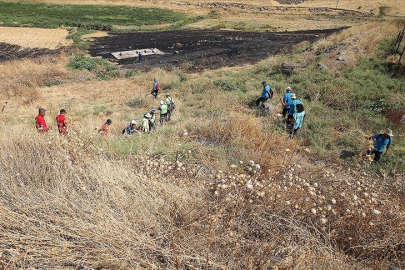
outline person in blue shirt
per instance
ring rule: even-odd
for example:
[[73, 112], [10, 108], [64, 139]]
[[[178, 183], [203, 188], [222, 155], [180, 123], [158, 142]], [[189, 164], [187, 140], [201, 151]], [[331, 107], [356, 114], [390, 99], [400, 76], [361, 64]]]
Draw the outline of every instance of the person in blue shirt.
[[[392, 130], [388, 128], [388, 129], [385, 130], [383, 134], [376, 134], [370, 137], [369, 139], [373, 140], [374, 145], [373, 149], [368, 151], [367, 154], [370, 155], [374, 154], [375, 155], [374, 159], [374, 163], [378, 162], [383, 154], [386, 155], [392, 143], [392, 139], [393, 135]], [[385, 149], [385, 154], [384, 152]]]
[[287, 113], [288, 112], [290, 107], [289, 107], [288, 103], [292, 102], [291, 97], [290, 97], [292, 93], [291, 91], [292, 91], [291, 87], [287, 87], [286, 89], [286, 93], [284, 95], [283, 100], [282, 98], [281, 102], [283, 105], [286, 104], [286, 106], [283, 106], [283, 109], [282, 114], [283, 118], [285, 118]]
[[270, 98], [272, 98], [273, 94], [272, 90], [271, 89], [270, 85], [268, 85], [266, 81], [263, 81], [261, 84], [263, 85], [263, 89], [261, 97], [259, 97], [256, 101], [256, 106], [258, 106], [262, 101], [263, 103], [265, 102]]
[[302, 101], [299, 100], [293, 92], [290, 96], [291, 100], [291, 102], [287, 103], [282, 102], [284, 107], [289, 107], [287, 120], [286, 121], [286, 131], [289, 133], [291, 133], [293, 128], [293, 121], [294, 117], [293, 116], [296, 111], [296, 106], [299, 104], [303, 104]]
[[293, 128], [291, 128], [290, 133], [291, 137], [295, 136], [300, 128], [301, 128], [306, 115], [303, 104], [297, 104], [296, 107], [296, 111], [293, 115], [293, 118], [289, 121], [293, 122]]

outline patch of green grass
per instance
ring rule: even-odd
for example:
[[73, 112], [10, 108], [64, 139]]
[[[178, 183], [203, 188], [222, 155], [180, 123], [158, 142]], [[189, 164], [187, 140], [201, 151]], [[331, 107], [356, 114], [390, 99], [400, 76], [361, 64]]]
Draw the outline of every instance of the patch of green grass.
[[118, 68], [106, 60], [99, 58], [93, 58], [81, 56], [74, 56], [74, 58], [69, 62], [67, 66], [72, 69], [79, 70], [85, 70], [92, 71], [98, 73], [106, 73], [114, 71], [118, 69]]
[[154, 25], [187, 21], [187, 16], [184, 14], [162, 9], [141, 8], [125, 6], [108, 6], [86, 5], [67, 5], [39, 4], [19, 2], [0, 2], [0, 16], [3, 26], [19, 26], [49, 28], [57, 28], [61, 26], [74, 27], [97, 30], [112, 30], [112, 25], [122, 25], [120, 26], [134, 25], [138, 26], [145, 25]]
[[126, 105], [130, 107], [137, 108], [141, 108], [146, 107], [150, 105], [149, 102], [142, 98], [134, 98], [134, 99], [127, 102]]
[[93, 109], [93, 115], [99, 115], [101, 113], [106, 111], [107, 110], [107, 106], [103, 105], [98, 105], [100, 106], [95, 106]]

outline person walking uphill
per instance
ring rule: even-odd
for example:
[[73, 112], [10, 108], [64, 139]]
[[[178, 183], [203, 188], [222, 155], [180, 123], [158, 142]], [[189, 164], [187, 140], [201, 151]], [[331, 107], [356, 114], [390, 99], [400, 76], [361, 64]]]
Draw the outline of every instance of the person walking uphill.
[[[387, 153], [389, 149], [392, 144], [392, 139], [393, 135], [392, 130], [388, 128], [388, 129], [385, 130], [383, 134], [376, 134], [368, 138], [372, 140], [373, 140], [374, 145], [372, 150], [367, 151], [367, 154], [370, 155], [374, 154], [375, 155], [374, 159], [374, 163], [377, 163], [381, 158], [381, 156], [387, 154]], [[385, 150], [386, 148], [385, 153], [384, 152], [384, 148]]]
[[44, 108], [39, 108], [39, 113], [37, 117], [35, 118], [36, 124], [35, 123], [36, 128], [39, 133], [43, 133], [45, 134], [52, 128], [48, 128], [46, 124], [45, 119], [44, 117], [46, 113], [46, 109]]
[[67, 125], [66, 116], [65, 118], [66, 110], [61, 108], [60, 113], [56, 118], [58, 130], [60, 135], [66, 135], [68, 134], [67, 129]]
[[260, 103], [261, 102], [266, 102], [270, 97], [270, 100], [273, 96], [273, 92], [270, 86], [271, 85], [268, 85], [266, 81], [263, 81], [261, 84], [263, 85], [263, 89], [261, 97], [259, 97], [256, 101], [256, 105], [257, 107]]
[[160, 84], [156, 78], [154, 78], [154, 81], [153, 88], [151, 93], [156, 99], [158, 95], [158, 93], [161, 88]]

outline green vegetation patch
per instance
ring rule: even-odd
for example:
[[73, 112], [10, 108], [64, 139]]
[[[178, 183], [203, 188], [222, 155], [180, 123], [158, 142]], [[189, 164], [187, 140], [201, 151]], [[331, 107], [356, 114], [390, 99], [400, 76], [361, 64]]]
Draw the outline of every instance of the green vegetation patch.
[[123, 26], [132, 25], [138, 26], [143, 25], [154, 25], [172, 23], [178, 22], [186, 19], [186, 15], [184, 14], [161, 9], [142, 8], [123, 6], [109, 6], [87, 5], [64, 5], [36, 4], [17, 2], [18, 3], [0, 2], [0, 16], [3, 26], [19, 26], [49, 28], [57, 28], [61, 26], [79, 27], [88, 29], [103, 30], [111, 30], [114, 24]]
[[84, 70], [93, 71], [97, 73], [102, 72], [109, 72], [113, 71], [117, 69], [117, 67], [113, 65], [109, 62], [106, 60], [99, 58], [92, 58], [81, 56], [75, 56], [72, 60], [67, 66], [70, 68], [78, 70]]

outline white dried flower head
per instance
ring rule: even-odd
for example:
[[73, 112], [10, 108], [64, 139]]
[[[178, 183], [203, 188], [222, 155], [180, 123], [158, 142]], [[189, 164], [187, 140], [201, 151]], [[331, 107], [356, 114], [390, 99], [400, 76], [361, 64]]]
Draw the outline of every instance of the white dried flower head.
[[219, 194], [218, 191], [215, 191], [214, 194], [217, 195]]
[[260, 164], [256, 164], [255, 166], [256, 170], [260, 170], [261, 168]]
[[311, 211], [313, 214], [316, 214], [317, 212], [315, 208], [312, 208]]
[[362, 212], [363, 219], [364, 218], [367, 216], [366, 213]]
[[292, 203], [289, 201], [284, 202], [287, 204], [285, 205], [290, 205]]
[[322, 224], [326, 224], [328, 220], [325, 218], [321, 218], [320, 220]]
[[290, 152], [290, 149], [286, 148], [288, 149], [285, 149], [286, 152]]
[[374, 224], [371, 220], [369, 223], [370, 226], [374, 226]]
[[290, 171], [294, 172], [294, 168], [290, 168]]
[[252, 189], [253, 189], [253, 185], [250, 180], [249, 180], [247, 184], [246, 185], [247, 188]]
[[249, 162], [250, 166], [254, 166], [255, 164], [253, 160], [250, 160]]
[[243, 164], [244, 163], [241, 159], [239, 162], [239, 164]]
[[381, 211], [377, 210], [378, 209], [373, 209], [373, 211], [372, 212], [377, 215], [381, 214]]
[[233, 164], [229, 166], [232, 168], [237, 168], [237, 166]]
[[351, 213], [351, 210], [350, 209], [346, 209], [346, 213]]
[[329, 211], [332, 210], [332, 206], [331, 205], [327, 205], [326, 209]]
[[331, 199], [332, 204], [336, 204], [336, 199], [332, 198], [334, 199]]
[[355, 194], [353, 197], [354, 198], [352, 199], [356, 201], [358, 198]]

